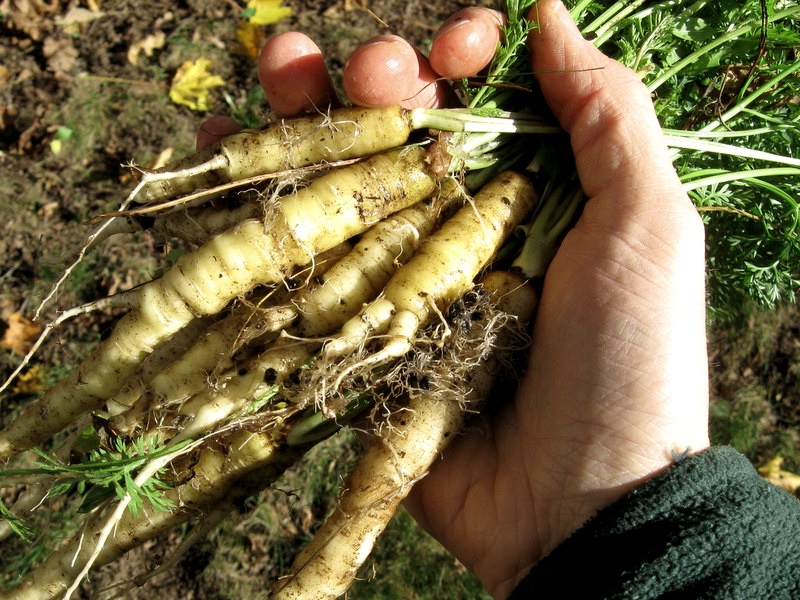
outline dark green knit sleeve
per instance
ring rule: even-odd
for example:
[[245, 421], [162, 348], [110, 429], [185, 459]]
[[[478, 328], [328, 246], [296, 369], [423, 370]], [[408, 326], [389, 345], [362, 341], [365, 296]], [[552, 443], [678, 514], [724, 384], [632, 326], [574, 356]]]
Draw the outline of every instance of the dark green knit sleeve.
[[764, 481], [745, 457], [731, 448], [716, 447], [676, 463], [662, 474], [650, 480], [598, 514], [535, 566], [514, 591], [510, 599], [579, 598], [583, 600], [614, 598], [647, 599], [656, 598], [771, 599], [800, 599], [800, 501], [790, 494]]

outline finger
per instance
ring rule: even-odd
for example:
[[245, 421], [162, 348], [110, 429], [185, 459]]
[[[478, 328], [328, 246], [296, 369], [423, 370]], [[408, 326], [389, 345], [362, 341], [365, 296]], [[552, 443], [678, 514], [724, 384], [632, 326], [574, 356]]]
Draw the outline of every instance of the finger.
[[432, 69], [425, 58], [404, 39], [395, 35], [383, 35], [374, 38], [362, 45], [353, 53], [345, 66], [343, 76], [343, 88], [350, 101], [363, 106], [372, 107], [399, 105], [409, 108], [418, 107], [437, 107], [445, 104], [449, 96], [449, 86]]
[[286, 32], [272, 37], [263, 48], [259, 60], [258, 76], [270, 106], [279, 117], [293, 116], [313, 110], [321, 111], [338, 103], [335, 91], [321, 51], [311, 39], [299, 32]]
[[242, 129], [241, 125], [232, 118], [224, 116], [216, 116], [209, 119], [202, 124], [196, 136], [196, 148], [199, 150], [212, 144], [226, 136], [237, 132]]
[[582, 184], [590, 198], [602, 191], [620, 193], [616, 198], [622, 208], [627, 199], [642, 203], [641, 187], [656, 190], [651, 199], [675, 195], [680, 186], [663, 140], [662, 132], [647, 90], [635, 73], [617, 62], [608, 58], [583, 38], [563, 4], [558, 0], [541, 0], [532, 11], [531, 18], [541, 25], [530, 36], [532, 65], [546, 100], [561, 124], [570, 135]]
[[475, 76], [491, 62], [501, 37], [501, 28], [505, 25], [506, 19], [502, 12], [486, 8], [470, 7], [457, 12], [445, 21], [435, 36], [429, 56], [430, 66], [440, 75], [453, 79]]

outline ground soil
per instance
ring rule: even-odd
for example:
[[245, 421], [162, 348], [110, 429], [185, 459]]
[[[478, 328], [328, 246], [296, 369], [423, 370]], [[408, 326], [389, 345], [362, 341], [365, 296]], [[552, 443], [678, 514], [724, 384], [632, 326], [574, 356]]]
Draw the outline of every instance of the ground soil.
[[[191, 151], [198, 125], [211, 114], [230, 114], [223, 90], [241, 107], [257, 82], [254, 59], [245, 54], [235, 33], [241, 14], [240, 0], [98, 0], [81, 2], [61, 0], [1, 0], [0, 5], [0, 220], [5, 228], [0, 241], [0, 339], [7, 333], [17, 313], [29, 315], [67, 256], [79, 246], [88, 218], [116, 207], [131, 184], [131, 173], [123, 165], [132, 160], [148, 165], [167, 147], [178, 155]], [[800, 413], [798, 318], [793, 306], [767, 317], [756, 315], [735, 324], [715, 325], [709, 330], [713, 396], [727, 404], [744, 390], [755, 390], [763, 401], [752, 410], [768, 434], [794, 444]], [[266, 36], [288, 29], [302, 29], [321, 45], [335, 73], [358, 43], [386, 30], [376, 16], [392, 31], [415, 41], [423, 51], [440, 21], [464, 2], [412, 0], [289, 0], [294, 15], [262, 30]], [[138, 238], [101, 249], [60, 295], [59, 306], [72, 306], [130, 287], [157, 271], [168, 248]], [[167, 93], [172, 76], [183, 62], [203, 55], [213, 60], [213, 70], [226, 84], [212, 93], [210, 110], [201, 113], [170, 103]], [[68, 324], [41, 351], [38, 361], [66, 371], [106, 330], [116, 314], [102, 311]], [[167, 597], [216, 598], [210, 590], [198, 590], [192, 573], [180, 571], [160, 593]], [[1, 399], [0, 419], [37, 388], [18, 388]], [[7, 348], [0, 350], [0, 374], [3, 380], [20, 358]], [[775, 446], [766, 442], [751, 449], [754, 463], [768, 459]], [[133, 61], [129, 51], [163, 34], [165, 42], [148, 53], [145, 45]], [[139, 559], [155, 563], [160, 552], [155, 544], [145, 551], [153, 555]]]

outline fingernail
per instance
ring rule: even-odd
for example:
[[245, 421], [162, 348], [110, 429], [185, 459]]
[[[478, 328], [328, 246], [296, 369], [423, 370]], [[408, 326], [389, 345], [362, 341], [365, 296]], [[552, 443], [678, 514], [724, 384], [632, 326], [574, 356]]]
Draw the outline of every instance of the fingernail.
[[462, 15], [459, 15], [448, 18], [442, 25], [438, 30], [437, 35], [445, 34], [455, 30], [469, 23], [470, 19], [467, 17]]
[[390, 44], [396, 44], [407, 45], [404, 39], [399, 36], [391, 34], [384, 34], [372, 38], [361, 44], [360, 44], [359, 48], [365, 48], [369, 47], [382, 46]]

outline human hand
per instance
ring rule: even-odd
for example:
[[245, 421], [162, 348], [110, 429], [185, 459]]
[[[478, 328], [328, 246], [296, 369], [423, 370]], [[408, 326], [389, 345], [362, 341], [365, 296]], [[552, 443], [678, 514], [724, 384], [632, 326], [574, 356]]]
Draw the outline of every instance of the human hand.
[[[503, 17], [499, 12], [487, 9], [466, 8], [448, 21], [464, 23], [456, 35], [440, 36], [429, 57], [425, 57], [403, 38], [395, 35], [379, 35], [357, 49], [349, 59], [344, 71], [342, 86], [350, 101], [361, 106], [376, 107], [393, 105], [435, 107], [444, 106], [449, 96], [450, 87], [446, 80], [474, 75], [489, 63], [499, 40]], [[314, 42], [302, 33], [291, 31], [270, 38], [262, 51], [259, 62], [259, 78], [270, 106], [276, 117], [291, 117], [306, 112], [334, 107], [340, 104], [320, 50]], [[231, 117], [217, 116], [205, 122], [198, 133], [197, 146], [202, 148], [241, 128]]]
[[[526, 572], [598, 511], [671, 464], [672, 452], [699, 451], [708, 447], [707, 409], [708, 399], [702, 223], [676, 178], [647, 92], [634, 73], [609, 59], [581, 38], [560, 1], [540, 0], [533, 16], [541, 25], [531, 36], [532, 66], [547, 102], [571, 139], [581, 182], [589, 200], [576, 226], [565, 238], [546, 275], [534, 327], [529, 366], [514, 400], [494, 412], [489, 428], [472, 431], [455, 441], [429, 475], [416, 485], [406, 505], [424, 526], [480, 578], [494, 597], [506, 597]], [[345, 91], [352, 102], [366, 104], [438, 105], [446, 101], [447, 89], [441, 78], [476, 74], [485, 55], [491, 57], [499, 35], [498, 14], [486, 9], [466, 9], [442, 26], [427, 61], [399, 37], [383, 37], [355, 51], [344, 72]], [[274, 111], [283, 116], [337, 102], [318, 49], [300, 34], [287, 34], [270, 42], [261, 58], [260, 75]], [[279, 74], [294, 64], [291, 91]], [[468, 60], [450, 50], [466, 47]]]

